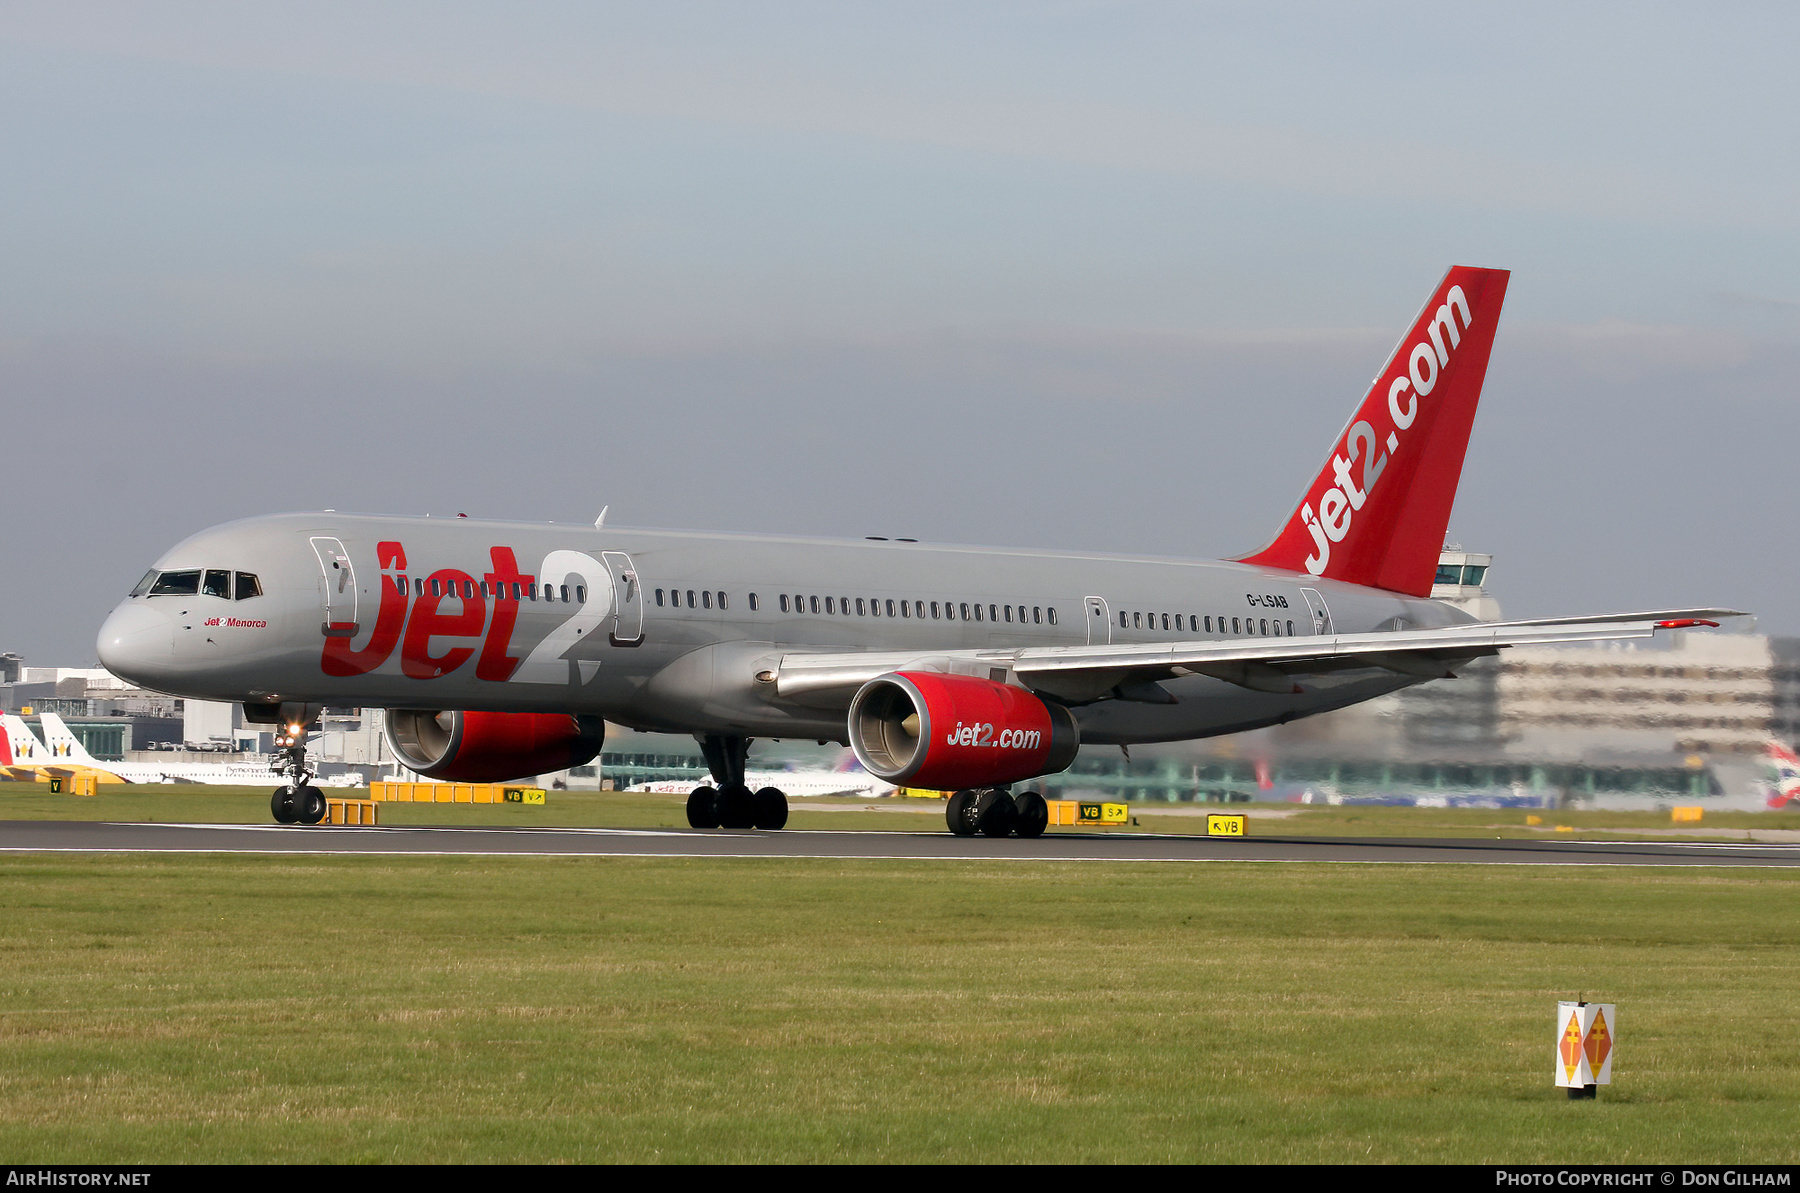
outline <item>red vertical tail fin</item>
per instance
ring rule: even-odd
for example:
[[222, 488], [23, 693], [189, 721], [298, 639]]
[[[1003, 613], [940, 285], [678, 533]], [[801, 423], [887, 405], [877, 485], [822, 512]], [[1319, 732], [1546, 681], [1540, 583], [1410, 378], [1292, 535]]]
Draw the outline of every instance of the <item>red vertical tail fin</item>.
[[1510, 272], [1459, 266], [1449, 269], [1367, 394], [1302, 501], [1270, 545], [1242, 561], [1418, 596], [1429, 595], [1451, 510]]

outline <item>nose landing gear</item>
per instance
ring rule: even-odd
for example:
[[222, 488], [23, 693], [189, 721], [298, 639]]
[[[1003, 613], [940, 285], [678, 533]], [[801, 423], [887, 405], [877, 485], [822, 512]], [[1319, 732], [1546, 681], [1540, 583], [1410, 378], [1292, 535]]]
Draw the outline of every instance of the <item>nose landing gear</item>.
[[290, 723], [282, 726], [276, 737], [276, 749], [272, 757], [270, 771], [287, 776], [288, 782], [275, 790], [271, 798], [271, 813], [277, 823], [316, 825], [325, 818], [327, 806], [325, 798], [311, 782], [314, 772], [307, 764], [305, 743], [308, 725]]

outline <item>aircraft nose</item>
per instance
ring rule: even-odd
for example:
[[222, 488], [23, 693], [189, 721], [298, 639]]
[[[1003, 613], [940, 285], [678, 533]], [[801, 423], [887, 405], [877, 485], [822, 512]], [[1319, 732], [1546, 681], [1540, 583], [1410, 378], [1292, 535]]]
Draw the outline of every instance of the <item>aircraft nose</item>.
[[168, 617], [138, 597], [118, 605], [102, 625], [97, 640], [97, 651], [102, 664], [116, 676], [149, 687], [166, 671], [173, 655], [173, 623]]

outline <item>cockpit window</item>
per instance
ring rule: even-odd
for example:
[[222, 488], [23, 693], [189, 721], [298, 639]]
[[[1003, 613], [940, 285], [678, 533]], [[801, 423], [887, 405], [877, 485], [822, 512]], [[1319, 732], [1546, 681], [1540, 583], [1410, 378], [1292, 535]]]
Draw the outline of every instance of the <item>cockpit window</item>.
[[1463, 570], [1463, 584], [1470, 586], [1480, 586], [1483, 582], [1487, 566], [1466, 566]]
[[227, 570], [209, 569], [204, 572], [201, 588], [202, 594], [226, 599], [230, 599], [230, 574]]
[[249, 573], [237, 572], [235, 582], [235, 599], [243, 600], [263, 595], [257, 575]]
[[150, 589], [149, 595], [196, 595], [199, 589], [201, 574], [199, 569], [193, 570], [163, 572]]
[[1461, 584], [1462, 568], [1456, 565], [1439, 565], [1434, 581], [1435, 585], [1457, 585]]
[[135, 597], [142, 595], [150, 590], [158, 575], [156, 569], [150, 569], [131, 591], [129, 595]]

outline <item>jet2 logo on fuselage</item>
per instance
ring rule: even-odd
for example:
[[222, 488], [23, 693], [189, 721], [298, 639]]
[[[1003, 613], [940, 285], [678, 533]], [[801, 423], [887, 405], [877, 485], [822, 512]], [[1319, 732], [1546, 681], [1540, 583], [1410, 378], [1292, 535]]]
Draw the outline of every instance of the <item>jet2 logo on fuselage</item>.
[[[611, 580], [603, 564], [584, 553], [562, 550], [549, 552], [536, 576], [520, 572], [512, 547], [490, 547], [491, 569], [480, 578], [449, 567], [408, 580], [406, 551], [400, 542], [384, 541], [377, 545], [380, 597], [373, 629], [363, 647], [355, 648], [351, 638], [327, 637], [320, 662], [325, 675], [348, 677], [375, 672], [399, 650], [402, 675], [426, 681], [451, 674], [475, 659], [475, 678], [495, 682], [569, 683], [569, 664], [562, 656], [611, 613]], [[556, 585], [543, 595], [546, 605], [569, 602], [568, 616], [551, 629], [524, 660], [509, 653], [522, 604], [536, 604], [538, 576], [580, 577], [579, 602], [570, 602], [565, 585]], [[590, 680], [598, 663], [580, 662], [581, 682]]]

